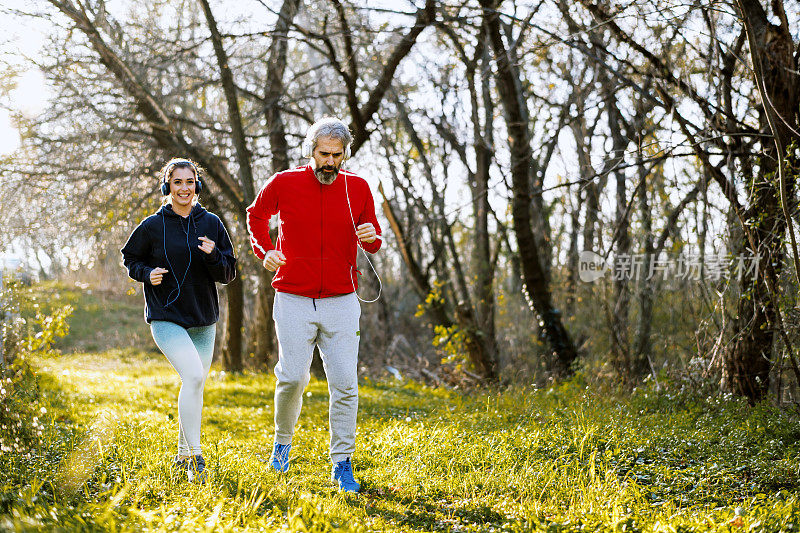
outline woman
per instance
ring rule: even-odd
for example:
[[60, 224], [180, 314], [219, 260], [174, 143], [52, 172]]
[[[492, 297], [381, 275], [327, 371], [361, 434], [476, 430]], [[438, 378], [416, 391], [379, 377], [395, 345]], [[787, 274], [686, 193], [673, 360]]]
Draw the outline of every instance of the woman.
[[204, 384], [212, 361], [216, 323], [220, 314], [215, 281], [226, 284], [234, 279], [236, 260], [230, 239], [220, 219], [197, 203], [197, 195], [202, 189], [199, 167], [189, 159], [173, 158], [161, 170], [163, 179], [161, 190], [164, 200], [162, 207], [139, 224], [121, 250], [125, 265], [131, 278], [144, 284], [145, 318], [150, 325], [154, 340], [180, 376], [181, 386], [178, 398], [179, 431], [178, 452], [174, 464], [176, 470], [185, 472], [190, 481], [204, 483], [206, 479], [205, 462], [201, 453], [201, 420]]

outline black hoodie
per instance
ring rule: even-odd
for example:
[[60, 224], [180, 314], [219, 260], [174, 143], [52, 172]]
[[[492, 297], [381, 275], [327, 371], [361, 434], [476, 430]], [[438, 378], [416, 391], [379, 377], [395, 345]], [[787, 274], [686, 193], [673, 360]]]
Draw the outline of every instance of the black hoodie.
[[[226, 284], [234, 279], [236, 259], [230, 239], [220, 219], [196, 203], [188, 217], [184, 218], [174, 212], [171, 205], [162, 206], [157, 213], [146, 218], [135, 229], [122, 249], [123, 261], [131, 278], [144, 283], [145, 318], [148, 323], [157, 320], [169, 321], [186, 328], [212, 325], [217, 322], [219, 315], [218, 297], [215, 282]], [[168, 269], [159, 285], [153, 286], [150, 282], [150, 273], [157, 267]], [[202, 235], [215, 242], [215, 249], [208, 255], [198, 248]]]

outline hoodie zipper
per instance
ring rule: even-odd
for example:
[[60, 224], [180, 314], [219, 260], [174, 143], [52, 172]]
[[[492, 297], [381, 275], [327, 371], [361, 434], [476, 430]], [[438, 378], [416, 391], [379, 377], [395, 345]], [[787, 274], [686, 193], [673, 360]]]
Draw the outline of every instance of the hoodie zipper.
[[324, 277], [323, 272], [324, 267], [323, 246], [323, 236], [324, 222], [323, 224], [324, 217], [323, 208], [324, 204], [323, 199], [323, 193], [324, 191], [322, 183], [318, 183], [320, 192], [319, 196], [320, 200], [320, 246], [320, 275], [319, 296], [321, 299], [323, 290], [322, 289]]

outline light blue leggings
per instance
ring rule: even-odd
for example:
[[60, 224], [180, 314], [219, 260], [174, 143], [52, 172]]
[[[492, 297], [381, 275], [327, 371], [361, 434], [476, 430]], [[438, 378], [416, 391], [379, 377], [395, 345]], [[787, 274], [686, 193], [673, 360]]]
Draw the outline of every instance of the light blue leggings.
[[180, 376], [181, 386], [178, 398], [179, 431], [178, 440], [178, 455], [197, 455], [201, 453], [201, 423], [204, 385], [212, 361], [216, 329], [215, 325], [187, 328], [168, 321], [152, 321], [151, 326], [152, 335], [158, 347], [164, 354]]

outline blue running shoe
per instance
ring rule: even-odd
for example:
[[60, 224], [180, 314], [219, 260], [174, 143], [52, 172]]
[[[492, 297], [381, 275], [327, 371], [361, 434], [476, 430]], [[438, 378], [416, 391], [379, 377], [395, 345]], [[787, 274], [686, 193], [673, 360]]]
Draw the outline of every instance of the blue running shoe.
[[359, 492], [361, 487], [354, 477], [350, 458], [348, 458], [335, 464], [332, 470], [332, 479], [337, 485], [339, 489], [349, 492]]
[[202, 455], [196, 455], [186, 461], [188, 466], [187, 473], [189, 482], [195, 483], [203, 485], [207, 482], [207, 472], [205, 468], [205, 462]]
[[291, 444], [283, 444], [275, 443], [271, 458], [270, 459], [270, 467], [275, 471], [283, 473], [287, 472], [289, 468], [289, 455], [291, 448]]

